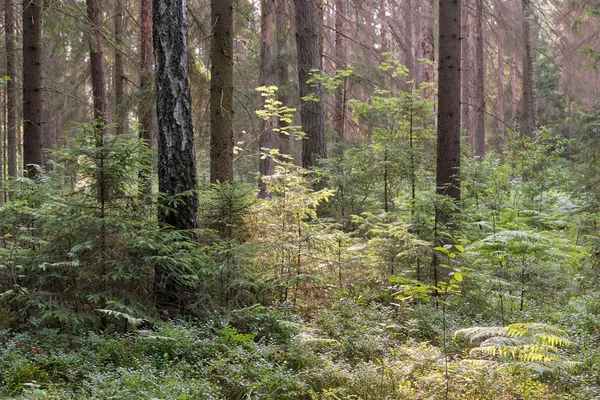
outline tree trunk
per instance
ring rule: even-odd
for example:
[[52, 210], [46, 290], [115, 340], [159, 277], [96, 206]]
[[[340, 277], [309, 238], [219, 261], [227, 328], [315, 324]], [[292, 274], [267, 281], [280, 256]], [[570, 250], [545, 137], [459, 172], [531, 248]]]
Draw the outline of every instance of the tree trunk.
[[92, 26], [93, 34], [93, 39], [90, 43], [90, 55], [91, 75], [93, 99], [94, 115], [94, 124], [97, 131], [97, 135], [96, 139], [98, 144], [102, 146], [102, 137], [107, 135], [107, 127], [106, 114], [108, 101], [107, 96], [105, 75], [102, 39], [102, 32], [100, 20], [100, 12], [98, 0], [86, 0], [87, 8], [88, 18]]
[[15, 24], [13, 0], [5, 0], [5, 27], [6, 33], [5, 37], [6, 55], [6, 75], [10, 78], [6, 83], [6, 96], [7, 118], [6, 124], [7, 128], [7, 136], [6, 140], [7, 146], [7, 164], [9, 177], [15, 177], [19, 174], [17, 160], [17, 146], [18, 148], [17, 133], [16, 80], [15, 65]]
[[517, 92], [517, 61], [516, 54], [513, 53], [511, 64], [511, 72], [510, 76], [511, 82], [511, 118], [513, 125], [516, 121], [518, 116], [518, 109], [517, 105], [518, 101]]
[[225, 182], [233, 182], [233, 147], [234, 147], [232, 122], [233, 114], [233, 0], [211, 0], [211, 24], [212, 28], [211, 45], [211, 74], [210, 97], [211, 131], [210, 158], [210, 183]]
[[191, 110], [191, 97], [188, 79], [187, 30], [185, 0], [153, 0], [153, 36], [156, 66], [156, 80], [158, 127], [158, 169], [159, 191], [169, 197], [185, 194], [181, 199], [164, 204], [159, 213], [159, 220], [177, 229], [193, 229], [198, 227], [198, 195], [194, 192], [197, 188], [197, 176]]
[[[153, 107], [156, 101], [154, 93], [155, 93], [153, 82], [154, 76], [153, 69], [152, 28], [152, 0], [141, 0], [141, 7], [140, 61], [141, 65], [140, 74], [140, 100], [138, 106], [139, 132], [139, 136], [150, 149], [156, 149], [156, 133], [157, 129], [156, 124], [156, 107]], [[142, 168], [139, 175], [140, 181], [140, 192], [146, 195], [150, 194], [152, 189], [152, 164], [150, 163]]]
[[[291, 86], [289, 77], [288, 66], [290, 62], [288, 54], [288, 37], [290, 25], [286, 11], [286, 6], [287, 0], [275, 0], [276, 26], [276, 34], [277, 50], [275, 64], [276, 68], [278, 92], [278, 100], [285, 106], [290, 106], [290, 92]], [[278, 138], [278, 147], [281, 155], [291, 155], [290, 141], [290, 137], [281, 130], [289, 125], [286, 121], [279, 119], [277, 123], [279, 131]]]
[[[420, 81], [423, 82], [434, 82], [434, 68], [433, 64], [435, 60], [433, 27], [434, 23], [433, 8], [433, 0], [421, 0], [422, 17], [421, 26], [421, 51], [423, 59], [430, 61], [422, 66], [422, 74]], [[428, 97], [432, 99], [433, 97], [433, 89]]]
[[[345, 13], [344, 0], [335, 0], [335, 66], [336, 70], [345, 70], [347, 67], [346, 51], [345, 47], [344, 34], [343, 30], [344, 26]], [[333, 125], [337, 135], [337, 143], [343, 142], [344, 138], [346, 106], [346, 83], [347, 79], [345, 76], [336, 88], [335, 94], [334, 109]]]
[[[274, 35], [274, 20], [275, 16], [274, 9], [274, 0], [261, 0], [261, 40], [259, 78], [259, 86], [271, 86], [275, 84], [275, 69], [272, 52]], [[271, 149], [275, 148], [275, 138], [273, 130], [275, 123], [274, 117], [270, 117], [269, 119], [261, 121], [261, 133], [259, 139], [259, 149], [260, 153], [268, 153]], [[267, 154], [266, 156], [261, 156], [259, 160], [259, 172], [261, 176], [269, 176], [273, 174], [273, 160], [271, 156]], [[266, 187], [263, 180], [260, 178], [259, 183], [260, 190], [259, 197], [263, 198], [267, 197]]]
[[405, 51], [406, 66], [409, 71], [409, 76], [414, 76], [415, 72], [414, 40], [413, 27], [413, 4], [412, 0], [404, 0], [403, 4], [404, 6], [403, 15], [404, 13], [405, 31], [405, 42], [406, 46]]
[[521, 122], [521, 133], [529, 137], [533, 137], [533, 132], [535, 128], [535, 119], [534, 115], [535, 111], [534, 84], [534, 75], [533, 56], [531, 30], [531, 4], [530, 0], [522, 0], [522, 22], [524, 41], [523, 66], [522, 87]]
[[505, 93], [504, 72], [504, 30], [499, 25], [498, 44], [498, 64], [497, 71], [498, 93], [498, 109], [497, 114], [498, 120], [496, 137], [494, 141], [496, 151], [500, 152], [500, 146], [505, 132], [504, 97]]
[[471, 35], [469, 34], [470, 28], [470, 0], [463, 0], [461, 11], [461, 31], [462, 39], [461, 44], [462, 48], [461, 57], [461, 77], [462, 81], [461, 94], [461, 126], [465, 135], [468, 139], [469, 149], [472, 149], [472, 133], [473, 129], [471, 122], [471, 89], [470, 85], [471, 81], [472, 56], [471, 52], [470, 39]]
[[123, 45], [123, 9], [122, 0], [116, 0], [115, 9], [114, 26], [115, 48], [114, 73], [113, 82], [114, 80], [115, 102], [115, 114], [116, 124], [117, 124], [115, 133], [118, 135], [127, 132], [128, 128], [127, 108], [125, 98], [125, 76], [122, 51]]
[[440, 0], [439, 13], [439, 83], [438, 96], [439, 100], [438, 113], [436, 182], [438, 193], [450, 196], [455, 199], [460, 199], [460, 183], [459, 179], [460, 165], [460, 107], [461, 75], [460, 71], [461, 59], [461, 12], [460, 1], [454, 0]]
[[484, 51], [483, 24], [483, 0], [475, 0], [475, 74], [474, 79], [475, 83], [474, 87], [475, 91], [474, 100], [475, 104], [474, 113], [473, 146], [473, 156], [478, 157], [482, 159], [485, 155], [485, 90], [484, 92], [485, 78]]
[[294, 0], [296, 19], [296, 43], [298, 64], [299, 90], [301, 99], [301, 118], [303, 129], [307, 136], [303, 139], [302, 160], [302, 167], [311, 169], [315, 164], [316, 158], [326, 158], [325, 122], [322, 101], [322, 88], [319, 81], [308, 83], [313, 73], [321, 74], [318, 33], [319, 29], [317, 10], [312, 0]]
[[43, 104], [42, 87], [42, 50], [41, 46], [42, 34], [42, 21], [41, 6], [38, 1], [24, 0], [23, 5], [23, 121], [23, 161], [29, 177], [34, 177], [37, 171], [34, 165], [42, 166], [43, 159], [42, 136], [42, 108]]

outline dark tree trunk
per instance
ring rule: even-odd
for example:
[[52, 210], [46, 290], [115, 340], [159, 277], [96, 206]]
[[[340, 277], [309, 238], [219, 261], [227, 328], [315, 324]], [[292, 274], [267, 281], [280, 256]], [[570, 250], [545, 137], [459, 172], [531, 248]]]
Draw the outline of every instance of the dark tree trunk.
[[439, 84], [438, 95], [439, 101], [438, 114], [436, 184], [438, 193], [450, 196], [455, 199], [460, 199], [460, 183], [459, 179], [460, 165], [460, 109], [461, 75], [460, 71], [461, 59], [461, 9], [459, 0], [440, 0], [439, 13]]
[[484, 49], [483, 26], [483, 0], [475, 0], [475, 52], [474, 87], [475, 91], [474, 96], [474, 113], [473, 146], [473, 156], [481, 158], [485, 157], [485, 94], [484, 90], [485, 80]]
[[[337, 70], [345, 70], [347, 67], [346, 51], [343, 31], [344, 27], [345, 11], [344, 0], [335, 0], [335, 64]], [[333, 125], [337, 135], [337, 142], [342, 142], [344, 138], [346, 107], [346, 85], [347, 79], [344, 77], [341, 82], [336, 88], [335, 95]]]
[[169, 197], [183, 195], [180, 199], [163, 205], [159, 212], [159, 221], [178, 229], [194, 229], [198, 227], [198, 215], [197, 176], [191, 110], [191, 98], [188, 77], [188, 59], [186, 9], [184, 0], [153, 0], [153, 36], [156, 67], [156, 82], [158, 126], [158, 169], [159, 191]]
[[43, 104], [42, 87], [42, 50], [41, 46], [42, 34], [42, 19], [41, 6], [38, 1], [24, 0], [23, 5], [23, 119], [23, 161], [29, 177], [34, 177], [37, 171], [33, 165], [42, 166], [43, 158], [42, 135], [42, 108]]
[[[278, 98], [284, 106], [290, 106], [290, 94], [291, 86], [289, 76], [288, 66], [290, 62], [288, 54], [288, 38], [290, 25], [286, 11], [286, 4], [287, 0], [275, 0], [276, 26], [276, 34], [277, 50], [275, 63], [276, 69], [278, 92]], [[276, 122], [280, 131], [278, 137], [278, 147], [281, 155], [291, 155], [290, 141], [290, 137], [281, 130], [290, 124], [280, 119]]]
[[[140, 61], [141, 65], [140, 76], [140, 89], [141, 93], [138, 108], [138, 116], [140, 125], [139, 130], [139, 136], [150, 149], [156, 149], [156, 107], [154, 107], [155, 101], [153, 80], [154, 78], [153, 69], [152, 28], [152, 0], [141, 0], [141, 10]], [[144, 166], [140, 172], [140, 193], [149, 194], [152, 188], [152, 166], [150, 163]]]
[[[296, 19], [296, 42], [298, 65], [299, 87], [301, 102], [301, 120], [306, 137], [303, 141], [302, 158], [302, 167], [307, 168], [312, 168], [317, 158], [325, 158], [327, 153], [326, 148], [324, 112], [322, 102], [322, 89], [319, 81], [308, 83], [314, 70], [317, 74], [321, 74], [320, 61], [319, 42], [318, 38], [319, 26], [317, 15], [317, 9], [312, 0], [294, 0]], [[305, 99], [310, 95], [315, 99]]]
[[534, 75], [533, 56], [531, 30], [531, 4], [530, 0], [522, 0], [522, 22], [524, 41], [523, 66], [522, 86], [521, 123], [521, 133], [529, 137], [533, 137], [533, 132], [535, 128], [535, 109], [534, 86]]
[[9, 177], [15, 177], [19, 174], [17, 162], [17, 149], [18, 145], [17, 138], [17, 124], [16, 89], [15, 56], [15, 24], [13, 0], [5, 0], [5, 25], [6, 33], [5, 37], [6, 55], [6, 74], [10, 79], [6, 84], [7, 130], [6, 140], [7, 146], [7, 164]]
[[127, 107], [125, 96], [125, 83], [126, 77], [125, 75], [122, 51], [123, 45], [123, 9], [122, 0], [116, 0], [115, 9], [114, 25], [115, 45], [114, 78], [115, 104], [116, 134], [122, 134], [126, 132], [128, 128]]
[[211, 0], [211, 24], [212, 28], [211, 47], [211, 74], [210, 97], [211, 131], [210, 158], [210, 183], [225, 182], [233, 182], [233, 149], [234, 145], [232, 121], [233, 115], [233, 0]]
[[100, 12], [98, 0], [86, 0], [87, 8], [88, 18], [92, 26], [93, 38], [90, 42], [90, 55], [91, 75], [93, 99], [94, 115], [94, 123], [97, 131], [96, 140], [101, 147], [103, 138], [107, 133], [107, 127], [106, 114], [108, 101], [107, 96], [104, 63], [101, 25], [100, 20]]
[[[275, 84], [275, 68], [273, 60], [274, 22], [275, 17], [274, 0], [261, 0], [261, 41], [259, 77], [259, 86], [271, 86]], [[260, 153], [266, 152], [267, 156], [261, 156], [259, 160], [259, 172], [261, 176], [269, 176], [273, 174], [273, 158], [268, 154], [271, 149], [275, 148], [275, 138], [273, 130], [276, 122], [273, 116], [271, 118], [261, 121], [261, 132], [259, 140]], [[260, 178], [259, 185], [260, 189], [259, 196], [263, 198], [267, 196], [266, 187], [263, 180]]]

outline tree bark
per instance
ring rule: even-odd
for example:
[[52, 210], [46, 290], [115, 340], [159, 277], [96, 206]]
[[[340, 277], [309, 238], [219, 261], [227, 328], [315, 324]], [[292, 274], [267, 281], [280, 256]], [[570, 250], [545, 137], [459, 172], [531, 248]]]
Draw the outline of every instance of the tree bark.
[[233, 182], [233, 147], [234, 147], [232, 122], [233, 114], [233, 0], [211, 0], [211, 24], [212, 28], [211, 45], [211, 74], [210, 97], [211, 131], [210, 158], [210, 183], [225, 182]]
[[158, 169], [159, 191], [170, 197], [184, 193], [183, 202], [178, 201], [166, 206], [159, 211], [159, 221], [178, 229], [193, 229], [198, 227], [198, 195], [194, 192], [197, 188], [197, 176], [191, 110], [191, 98], [188, 77], [188, 60], [186, 7], [185, 0], [153, 0], [153, 37], [156, 67], [156, 82], [158, 126]]
[[518, 116], [518, 110], [517, 103], [518, 105], [517, 86], [517, 59], [515, 54], [513, 53], [511, 64], [511, 72], [510, 76], [511, 82], [510, 81], [511, 87], [511, 118], [513, 125], [516, 121]]
[[[274, 24], [275, 14], [274, 5], [274, 0], [261, 0], [261, 44], [260, 57], [259, 80], [259, 86], [271, 86], [276, 83], [275, 76], [275, 68], [273, 60]], [[259, 161], [259, 172], [261, 177], [273, 175], [273, 158], [268, 154], [271, 149], [275, 148], [275, 138], [273, 130], [276, 122], [274, 117], [270, 117], [269, 119], [261, 121], [261, 133], [259, 139], [259, 150], [261, 154]], [[259, 197], [263, 198], [267, 197], [266, 187], [262, 177], [259, 181], [260, 188]], [[263, 151], [268, 155], [262, 156]]]
[[[335, 65], [336, 70], [345, 70], [347, 67], [346, 50], [343, 30], [344, 26], [345, 13], [344, 0], [335, 0]], [[335, 94], [334, 107], [333, 125], [337, 135], [337, 143], [344, 142], [344, 136], [346, 113], [346, 83], [347, 79], [345, 76], [336, 88]]]
[[[155, 92], [153, 82], [154, 77], [153, 64], [152, 27], [152, 0], [141, 0], [141, 11], [140, 60], [141, 65], [140, 74], [140, 101], [138, 105], [139, 132], [139, 136], [150, 149], [155, 150], [157, 145], [156, 107], [151, 106], [156, 103]], [[146, 194], [150, 194], [152, 189], [152, 165], [150, 163], [142, 168], [140, 172], [140, 192]]]
[[[276, 34], [277, 50], [275, 63], [277, 79], [278, 93], [278, 100], [285, 106], [290, 106], [290, 92], [291, 88], [289, 76], [288, 66], [290, 62], [288, 54], [288, 38], [290, 25], [288, 20], [288, 16], [286, 12], [286, 6], [287, 0], [275, 0], [276, 26]], [[278, 138], [278, 147], [281, 155], [291, 155], [290, 141], [290, 137], [281, 130], [289, 125], [285, 120], [278, 119], [277, 123], [279, 131]]]
[[96, 141], [102, 146], [102, 137], [108, 135], [106, 115], [108, 101], [107, 99], [106, 82], [104, 64], [101, 23], [100, 22], [100, 12], [98, 0], [86, 0], [88, 18], [92, 26], [93, 40], [90, 41], [90, 60], [94, 115], [94, 124], [97, 131]]
[[471, 123], [471, 74], [472, 58], [470, 42], [470, 8], [470, 0], [463, 0], [461, 11], [461, 33], [462, 37], [461, 46], [461, 77], [462, 81], [461, 94], [461, 125], [464, 134], [467, 138], [470, 150], [472, 147], [472, 135], [473, 127]]
[[484, 48], [483, 27], [483, 0], [475, 0], [475, 74], [474, 79], [475, 83], [474, 87], [475, 91], [474, 100], [474, 118], [473, 141], [473, 156], [478, 157], [481, 159], [485, 156], [485, 79]]
[[533, 137], [533, 132], [535, 128], [535, 109], [534, 86], [534, 74], [533, 57], [531, 27], [531, 4], [530, 0], [522, 0], [522, 26], [524, 39], [523, 65], [522, 88], [521, 121], [521, 133], [529, 137]]
[[460, 107], [461, 75], [460, 71], [461, 59], [461, 13], [460, 0], [440, 0], [439, 13], [439, 83], [438, 96], [439, 100], [438, 113], [436, 183], [438, 193], [449, 196], [455, 199], [460, 199], [460, 182], [459, 178], [460, 168]]
[[7, 146], [7, 170], [9, 177], [15, 177], [19, 174], [17, 162], [17, 146], [18, 148], [17, 133], [16, 80], [15, 65], [15, 24], [13, 0], [5, 0], [5, 27], [6, 33], [5, 37], [6, 57], [6, 75], [10, 78], [6, 83], [6, 96], [7, 118], [6, 122], [7, 128], [6, 142]]
[[324, 116], [322, 101], [322, 87], [318, 80], [308, 83], [313, 74], [321, 74], [318, 33], [319, 27], [316, 8], [312, 0], [294, 0], [296, 19], [296, 44], [298, 64], [299, 88], [301, 100], [301, 118], [303, 129], [307, 136], [303, 139], [302, 160], [302, 166], [309, 169], [314, 166], [317, 158], [325, 158], [327, 154], [326, 148]]
[[114, 25], [115, 49], [114, 74], [115, 108], [116, 129], [115, 131], [116, 135], [126, 133], [128, 129], [128, 120], [127, 116], [128, 112], [125, 96], [125, 83], [126, 77], [125, 75], [122, 51], [123, 45], [123, 9], [122, 0], [116, 0], [115, 9]]
[[[421, 22], [421, 51], [423, 59], [430, 61], [430, 63], [424, 64], [422, 65], [421, 70], [422, 71], [420, 81], [423, 82], [434, 82], [434, 68], [433, 64], [435, 60], [433, 24], [434, 24], [433, 7], [433, 0], [421, 0], [422, 19]], [[431, 95], [428, 97], [433, 98], [433, 91], [430, 91]]]
[[497, 113], [498, 117], [497, 132], [494, 142], [497, 151], [500, 152], [500, 146], [504, 135], [505, 129], [504, 101], [505, 95], [504, 68], [505, 64], [504, 59], [504, 30], [499, 25], [498, 42], [498, 64], [497, 71], [498, 93], [498, 109]]
[[42, 86], [42, 50], [41, 46], [42, 34], [42, 17], [40, 1], [24, 0], [23, 5], [23, 118], [23, 160], [27, 175], [31, 178], [35, 176], [37, 171], [34, 165], [42, 166], [43, 159], [42, 136], [42, 109], [43, 105]]

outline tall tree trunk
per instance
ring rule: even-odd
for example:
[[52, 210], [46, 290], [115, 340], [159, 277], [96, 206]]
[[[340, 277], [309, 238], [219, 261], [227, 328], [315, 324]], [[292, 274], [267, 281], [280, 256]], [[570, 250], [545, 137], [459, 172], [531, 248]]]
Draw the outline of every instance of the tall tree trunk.
[[[326, 158], [325, 122], [322, 101], [322, 87], [319, 81], [308, 83], [313, 70], [319, 74], [321, 73], [318, 35], [319, 27], [317, 16], [317, 10], [312, 0], [294, 0], [296, 19], [296, 42], [298, 65], [299, 87], [301, 102], [301, 115], [302, 125], [307, 137], [303, 140], [302, 159], [302, 167], [311, 169], [315, 164], [316, 158]], [[307, 99], [310, 96], [314, 98]]]
[[211, 131], [210, 158], [210, 183], [225, 182], [233, 182], [233, 149], [234, 145], [232, 121], [233, 117], [233, 8], [234, 0], [211, 0], [211, 24], [212, 28], [211, 45], [211, 74], [210, 97]]
[[127, 109], [125, 95], [125, 76], [122, 51], [123, 47], [123, 14], [124, 12], [122, 2], [124, 0], [115, 0], [114, 34], [115, 46], [114, 77], [115, 104], [116, 134], [122, 134], [126, 132], [128, 127]]
[[414, 76], [416, 71], [415, 70], [414, 42], [413, 15], [413, 0], [404, 0], [403, 4], [404, 6], [403, 15], [404, 13], [405, 31], [405, 44], [406, 46], [405, 51], [406, 67], [408, 68], [410, 76]]
[[522, 25], [524, 40], [523, 65], [522, 87], [521, 122], [521, 133], [529, 137], [533, 137], [533, 132], [535, 128], [535, 109], [534, 86], [534, 77], [533, 54], [531, 28], [531, 0], [522, 0]]
[[[156, 71], [156, 88], [158, 123], [158, 171], [159, 191], [167, 196], [159, 211], [159, 221], [179, 230], [194, 229], [198, 227], [198, 212], [199, 202], [197, 192], [197, 176], [192, 119], [192, 111], [190, 89], [188, 79], [188, 58], [186, 4], [185, 0], [153, 0], [153, 36]], [[174, 306], [180, 308], [177, 295], [180, 290], [180, 285], [176, 283], [169, 269], [160, 265], [155, 268], [154, 291], [157, 308], [167, 309]], [[173, 196], [179, 197], [173, 202]]]
[[[344, 70], [347, 68], [346, 51], [343, 31], [344, 27], [345, 13], [344, 0], [335, 0], [335, 60], [336, 70]], [[346, 111], [346, 86], [347, 78], [343, 77], [335, 92], [333, 125], [337, 135], [337, 143], [344, 141]]]
[[17, 118], [16, 95], [15, 50], [15, 24], [13, 0], [5, 0], [5, 27], [6, 33], [5, 37], [6, 55], [6, 75], [10, 78], [6, 83], [6, 96], [7, 118], [6, 124], [7, 128], [7, 164], [9, 177], [14, 177], [18, 176], [17, 153], [18, 142], [17, 139]]
[[320, 70], [323, 70], [324, 45], [325, 36], [324, 27], [324, 7], [325, 5], [324, 0], [313, 0], [314, 2], [316, 14], [316, 18], [318, 29], [318, 36], [319, 66]]
[[439, 85], [438, 96], [439, 100], [438, 113], [436, 182], [438, 193], [450, 196], [455, 199], [460, 199], [460, 182], [459, 178], [460, 166], [460, 101], [461, 79], [460, 69], [461, 61], [461, 13], [460, 0], [440, 0], [439, 13]]
[[[261, 0], [261, 40], [259, 78], [259, 86], [271, 86], [275, 84], [275, 67], [273, 59], [274, 25], [275, 14], [274, 10], [275, 0]], [[259, 141], [260, 152], [268, 152], [275, 147], [275, 136], [273, 130], [276, 122], [273, 116], [268, 119], [261, 121], [261, 131]], [[273, 174], [273, 158], [269, 155], [259, 157], [259, 172], [261, 176], [269, 176]], [[267, 197], [266, 186], [261, 178], [259, 184], [260, 190], [259, 197]]]
[[97, 131], [96, 140], [99, 145], [102, 145], [103, 136], [107, 136], [107, 125], [106, 114], [108, 101], [107, 97], [103, 50], [103, 45], [102, 32], [100, 20], [100, 12], [98, 0], [86, 0], [87, 8], [88, 18], [92, 26], [93, 34], [93, 39], [90, 43], [90, 55], [91, 75], [93, 99], [94, 115], [94, 123]]
[[472, 137], [471, 112], [471, 78], [472, 58], [470, 42], [471, 42], [470, 27], [470, 2], [474, 0], [462, 0], [461, 15], [461, 33], [462, 37], [461, 44], [461, 77], [462, 81], [461, 94], [461, 125], [464, 133], [468, 139], [469, 149], [472, 149]]
[[[275, 64], [276, 68], [278, 92], [278, 100], [285, 106], [290, 106], [290, 91], [291, 87], [290, 83], [288, 67], [290, 63], [288, 53], [288, 37], [290, 24], [288, 20], [288, 16], [286, 12], [286, 6], [287, 0], [275, 0], [276, 26], [276, 36], [277, 48]], [[290, 136], [283, 131], [289, 124], [284, 120], [278, 119], [277, 123], [279, 131], [278, 138], [278, 147], [281, 155], [291, 155], [290, 140]]]
[[[155, 92], [153, 82], [154, 78], [153, 67], [152, 24], [152, 0], [141, 0], [141, 22], [140, 45], [140, 61], [141, 65], [140, 76], [140, 100], [138, 106], [139, 132], [139, 136], [150, 149], [156, 149], [157, 134], [156, 117], [156, 105]], [[140, 175], [140, 192], [146, 195], [150, 194], [152, 189], [152, 164], [151, 162], [141, 168]]]
[[23, 161], [29, 177], [34, 177], [37, 171], [33, 165], [42, 166], [43, 159], [42, 136], [42, 109], [43, 105], [42, 86], [42, 50], [41, 46], [42, 34], [42, 19], [41, 6], [38, 1], [24, 0], [23, 5], [23, 117]]
[[[421, 0], [422, 19], [420, 23], [421, 27], [421, 37], [420, 41], [421, 45], [421, 54], [423, 59], [427, 60], [427, 63], [421, 65], [421, 73], [420, 82], [434, 82], [435, 78], [434, 62], [435, 60], [433, 27], [434, 23], [433, 8], [433, 0]], [[429, 99], [433, 100], [434, 96], [434, 90], [431, 90], [426, 94]]]
[[504, 99], [505, 93], [504, 70], [505, 63], [504, 60], [504, 30], [499, 25], [498, 42], [498, 62], [497, 71], [498, 93], [498, 109], [497, 114], [498, 120], [496, 137], [494, 141], [496, 151], [500, 152], [500, 147], [504, 134], [505, 130]]
[[516, 55], [514, 52], [511, 61], [511, 72], [510, 76], [511, 82], [510, 81], [511, 87], [511, 120], [514, 124], [516, 122], [518, 115], [518, 108], [517, 103], [518, 105], [517, 86], [517, 60]]
[[475, 75], [474, 77], [475, 83], [474, 87], [475, 91], [474, 101], [475, 99], [473, 141], [473, 156], [481, 158], [485, 157], [485, 92], [484, 88], [485, 84], [484, 44], [483, 31], [483, 0], [475, 0]]

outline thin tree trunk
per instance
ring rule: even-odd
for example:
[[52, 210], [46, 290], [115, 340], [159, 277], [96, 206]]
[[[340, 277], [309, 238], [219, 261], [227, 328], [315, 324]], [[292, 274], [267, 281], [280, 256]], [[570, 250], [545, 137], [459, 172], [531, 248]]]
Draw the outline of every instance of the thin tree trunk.
[[406, 66], [408, 69], [411, 76], [416, 73], [415, 68], [414, 45], [413, 12], [413, 4], [412, 0], [404, 0], [404, 10], [403, 10], [405, 26], [405, 42], [406, 46], [405, 51], [406, 62]]
[[497, 132], [494, 142], [497, 151], [500, 152], [500, 147], [505, 131], [504, 99], [505, 93], [504, 70], [505, 63], [504, 60], [504, 30], [499, 25], [498, 42], [498, 65], [497, 70], [498, 92], [498, 109], [497, 113], [498, 117]]
[[[302, 163], [303, 168], [312, 168], [317, 158], [326, 158], [326, 148], [324, 114], [322, 102], [322, 89], [319, 81], [308, 83], [313, 71], [319, 74], [321, 73], [318, 35], [319, 27], [316, 8], [312, 0], [294, 0], [296, 19], [296, 41], [300, 95], [302, 100], [301, 111], [302, 126], [307, 138], [303, 140]], [[310, 96], [314, 98], [306, 98]]]
[[440, 0], [439, 13], [439, 85], [438, 96], [439, 100], [438, 113], [436, 182], [438, 193], [450, 196], [455, 199], [460, 199], [460, 182], [459, 178], [460, 166], [460, 101], [461, 79], [460, 69], [461, 61], [461, 13], [460, 0]]
[[5, 27], [6, 33], [5, 37], [6, 55], [6, 75], [10, 78], [6, 83], [6, 98], [7, 118], [6, 122], [7, 130], [6, 138], [7, 148], [7, 164], [9, 177], [16, 177], [19, 173], [17, 159], [17, 146], [18, 148], [17, 133], [16, 78], [15, 67], [15, 24], [13, 0], [5, 0]]
[[[274, 0], [261, 0], [261, 48], [260, 53], [259, 86], [271, 86], [275, 84], [275, 66], [273, 60], [274, 20], [275, 19]], [[273, 158], [268, 154], [271, 149], [275, 148], [275, 136], [273, 130], [276, 122], [273, 116], [269, 118], [261, 121], [261, 132], [259, 140], [259, 149], [260, 153], [268, 153], [264, 156], [261, 154], [259, 161], [259, 172], [261, 177], [273, 175]], [[259, 197], [263, 198], [267, 197], [266, 186], [262, 178], [259, 181], [260, 192]]]
[[[435, 78], [434, 62], [435, 60], [434, 41], [433, 24], [434, 26], [433, 5], [433, 0], [420, 0], [421, 2], [422, 15], [421, 26], [421, 53], [423, 59], [427, 60], [427, 63], [421, 65], [421, 69], [422, 73], [420, 78], [420, 82], [434, 82]], [[434, 95], [434, 89], [427, 92], [427, 98], [433, 101]]]
[[470, 76], [472, 64], [472, 59], [470, 41], [471, 43], [470, 26], [470, 0], [464, 0], [461, 9], [461, 31], [462, 39], [461, 44], [462, 48], [461, 57], [461, 77], [462, 81], [461, 96], [461, 125], [464, 133], [468, 139], [469, 149], [471, 149], [472, 143], [471, 106], [471, 91], [470, 85], [471, 81]]
[[[335, 60], [336, 70], [344, 70], [347, 68], [346, 53], [343, 28], [344, 28], [345, 11], [344, 0], [335, 0]], [[335, 93], [334, 110], [333, 125], [337, 135], [337, 142], [343, 142], [344, 138], [345, 119], [346, 99], [346, 78], [344, 77], [336, 89]]]
[[[288, 69], [289, 60], [288, 53], [288, 37], [290, 25], [286, 11], [286, 4], [287, 0], [275, 0], [276, 26], [276, 34], [277, 50], [275, 64], [276, 68], [278, 92], [278, 100], [285, 106], [290, 106], [290, 88], [291, 88]], [[278, 119], [277, 123], [279, 131], [278, 138], [278, 147], [281, 155], [291, 155], [290, 140], [290, 136], [283, 131], [289, 124], [285, 120]]]
[[210, 97], [211, 131], [210, 158], [210, 183], [225, 182], [233, 182], [233, 147], [234, 147], [232, 122], [233, 114], [233, 0], [211, 0], [211, 24], [212, 28], [211, 45], [211, 74]]
[[485, 90], [485, 74], [484, 53], [483, 22], [483, 0], [475, 0], [475, 74], [474, 78], [475, 82], [475, 94], [474, 98], [475, 102], [474, 117], [473, 144], [473, 156], [481, 158], [485, 156]]
[[[152, 31], [152, 0], [141, 0], [141, 10], [140, 61], [141, 65], [140, 74], [140, 100], [138, 106], [139, 132], [139, 136], [150, 149], [156, 149], [156, 133], [157, 129], [156, 112], [154, 90], [153, 80], [154, 80], [153, 66]], [[150, 162], [141, 168], [139, 176], [140, 180], [140, 192], [146, 195], [150, 194], [152, 190], [152, 163]]]
[[510, 76], [511, 82], [511, 119], [513, 123], [516, 122], [518, 115], [518, 110], [517, 103], [518, 105], [517, 88], [517, 61], [516, 54], [513, 53], [511, 64], [511, 72]]
[[523, 94], [522, 92], [521, 119], [521, 133], [532, 138], [535, 127], [535, 119], [534, 115], [535, 111], [534, 84], [534, 74], [531, 26], [531, 4], [530, 0], [522, 0], [522, 22], [524, 41], [523, 66], [522, 86]]
[[43, 105], [42, 86], [42, 50], [41, 46], [42, 34], [42, 19], [41, 6], [38, 1], [24, 0], [23, 5], [23, 121], [23, 161], [29, 177], [34, 177], [37, 171], [34, 165], [42, 166], [43, 159], [42, 136], [42, 109]]
[[86, 0], [87, 8], [88, 18], [92, 26], [94, 40], [90, 41], [90, 57], [91, 75], [93, 99], [94, 113], [94, 121], [95, 127], [98, 132], [96, 139], [98, 144], [102, 146], [102, 138], [107, 135], [106, 111], [108, 102], [107, 97], [104, 63], [101, 25], [100, 20], [100, 12], [98, 0]]
[[128, 128], [127, 110], [125, 96], [125, 76], [122, 51], [123, 45], [123, 15], [124, 11], [123, 9], [122, 0], [116, 0], [115, 9], [114, 25], [115, 45], [114, 78], [115, 104], [116, 134], [122, 134], [126, 132]]

